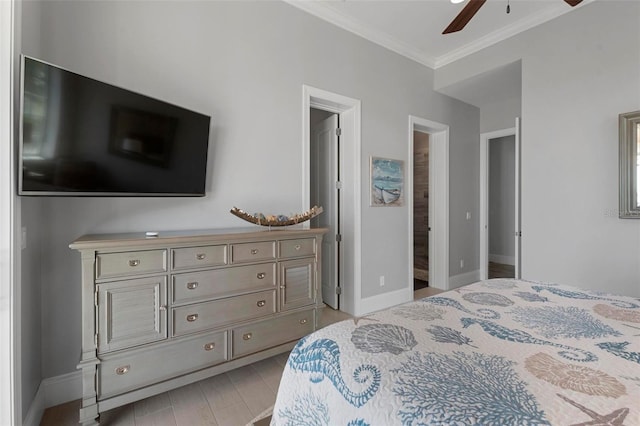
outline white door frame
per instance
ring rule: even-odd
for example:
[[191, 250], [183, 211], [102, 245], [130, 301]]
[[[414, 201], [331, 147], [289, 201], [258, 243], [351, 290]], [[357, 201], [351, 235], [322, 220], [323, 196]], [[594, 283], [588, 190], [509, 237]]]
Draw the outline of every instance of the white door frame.
[[19, 318], [19, 303], [15, 292], [19, 290], [15, 278], [16, 267], [15, 232], [15, 195], [13, 125], [13, 107], [14, 51], [13, 47], [14, 39], [15, 1], [0, 1], [0, 176], [0, 284], [0, 346], [0, 424], [22, 424], [22, 418], [20, 377], [19, 362]]
[[520, 149], [519, 151], [519, 119], [516, 119], [516, 127], [504, 129], [496, 131], [483, 133], [480, 136], [480, 243], [480, 279], [485, 281], [488, 277], [489, 245], [488, 225], [489, 215], [488, 209], [489, 209], [488, 191], [489, 187], [489, 144], [490, 140], [508, 136], [515, 136], [515, 172], [516, 178], [515, 193], [515, 203], [516, 207], [515, 212], [516, 217], [514, 235], [516, 243], [515, 248], [515, 278], [520, 278], [520, 261], [519, 246], [520, 238], [518, 233], [520, 228], [520, 214], [519, 210], [520, 202], [519, 177]]
[[[339, 121], [341, 130], [340, 141], [340, 166], [342, 187], [340, 193], [340, 220], [342, 237], [340, 279], [342, 291], [340, 298], [340, 309], [352, 315], [359, 313], [361, 306], [361, 170], [361, 102], [357, 100], [303, 84], [302, 121], [302, 211], [309, 209], [310, 197], [310, 107], [339, 114]], [[309, 227], [309, 223], [305, 222], [305, 227]]]
[[431, 230], [429, 236], [429, 286], [443, 290], [449, 290], [449, 130], [449, 126], [415, 116], [409, 116], [408, 141], [409, 151], [408, 155], [407, 190], [408, 221], [409, 285], [413, 288], [414, 249], [413, 244], [413, 161], [414, 143], [413, 132], [418, 131], [429, 134], [429, 226]]

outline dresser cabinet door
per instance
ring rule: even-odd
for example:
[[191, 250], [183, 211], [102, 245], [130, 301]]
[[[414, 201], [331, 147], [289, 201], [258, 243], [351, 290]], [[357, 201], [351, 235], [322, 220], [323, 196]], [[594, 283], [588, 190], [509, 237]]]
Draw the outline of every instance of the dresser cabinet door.
[[291, 260], [280, 263], [280, 309], [283, 311], [300, 307], [315, 304], [315, 258], [304, 258], [306, 259]]
[[167, 290], [166, 277], [162, 276], [105, 283], [97, 285], [98, 299], [98, 352], [102, 353], [166, 339], [167, 335]]

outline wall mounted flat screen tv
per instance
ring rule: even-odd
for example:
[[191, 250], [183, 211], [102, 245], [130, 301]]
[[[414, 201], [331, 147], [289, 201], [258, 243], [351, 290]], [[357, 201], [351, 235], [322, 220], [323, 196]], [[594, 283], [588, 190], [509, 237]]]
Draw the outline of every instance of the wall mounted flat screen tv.
[[90, 196], [204, 196], [205, 190], [210, 123], [209, 116], [99, 81], [23, 55], [21, 60], [19, 151], [19, 195]]

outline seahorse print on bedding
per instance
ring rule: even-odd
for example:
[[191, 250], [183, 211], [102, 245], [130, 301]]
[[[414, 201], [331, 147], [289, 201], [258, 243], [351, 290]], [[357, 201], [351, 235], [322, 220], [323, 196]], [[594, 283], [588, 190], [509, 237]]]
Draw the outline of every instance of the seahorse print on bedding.
[[308, 336], [298, 342], [290, 354], [288, 362], [289, 367], [293, 370], [310, 373], [310, 381], [314, 383], [321, 382], [325, 377], [329, 380], [345, 400], [356, 407], [362, 407], [379, 389], [381, 378], [380, 370], [376, 366], [364, 364], [355, 369], [353, 377], [357, 383], [369, 385], [361, 392], [355, 392], [349, 389], [343, 378], [340, 363], [340, 348], [334, 340], [324, 338], [316, 340], [307, 345]]
[[565, 349], [557, 353], [565, 358], [576, 361], [587, 362], [595, 361], [599, 358], [593, 353], [580, 349], [537, 338], [524, 331], [515, 329], [511, 329], [483, 319], [467, 318], [460, 318], [464, 329], [474, 324], [480, 325], [485, 332], [500, 339], [513, 342], [551, 346], [562, 349]]
[[586, 293], [545, 286], [533, 286], [531, 287], [534, 291], [539, 292], [545, 290], [562, 297], [570, 298], [574, 299], [591, 300], [601, 300], [609, 302], [614, 305], [618, 307], [632, 309], [639, 308], [640, 305], [629, 302], [622, 301], [605, 297], [592, 295]]

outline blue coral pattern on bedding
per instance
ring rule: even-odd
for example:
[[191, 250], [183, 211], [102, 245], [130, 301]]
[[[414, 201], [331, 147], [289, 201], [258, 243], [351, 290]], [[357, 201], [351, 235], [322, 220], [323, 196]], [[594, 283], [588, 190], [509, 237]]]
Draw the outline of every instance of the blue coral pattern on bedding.
[[281, 382], [270, 425], [343, 425], [347, 426], [390, 425], [640, 425], [640, 299], [599, 293], [557, 284], [497, 279], [480, 282], [448, 292], [328, 326], [300, 340], [290, 355]]

